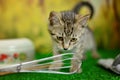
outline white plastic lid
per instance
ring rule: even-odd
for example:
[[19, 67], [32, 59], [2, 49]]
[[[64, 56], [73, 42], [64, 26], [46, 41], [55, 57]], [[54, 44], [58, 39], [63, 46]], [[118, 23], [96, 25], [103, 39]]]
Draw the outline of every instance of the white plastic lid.
[[32, 41], [26, 38], [22, 38], [18, 39], [6, 39], [0, 40], [0, 48], [2, 49], [7, 48], [5, 49], [12, 48], [23, 48], [34, 47]]

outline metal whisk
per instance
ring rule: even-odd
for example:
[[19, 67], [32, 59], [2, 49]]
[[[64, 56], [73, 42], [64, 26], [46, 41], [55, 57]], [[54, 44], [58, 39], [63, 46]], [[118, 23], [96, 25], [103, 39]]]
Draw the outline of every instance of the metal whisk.
[[[62, 61], [63, 62], [64, 61], [76, 59], [71, 57], [69, 58], [66, 57], [65, 59], [54, 61], [49, 62], [45, 62], [45, 61], [52, 60], [55, 58], [61, 57], [64, 56], [69, 56], [73, 54], [74, 53], [64, 53], [66, 54], [62, 54], [50, 57], [44, 58], [38, 60], [28, 61], [30, 62], [25, 62], [17, 64], [7, 66], [3, 67], [0, 67], [0, 75], [10, 74], [10, 73], [25, 72], [30, 72], [45, 73], [49, 73], [64, 74], [72, 74], [77, 72], [77, 68], [75, 71], [71, 72], [67, 71], [69, 72], [59, 71], [55, 71], [54, 69], [67, 69], [71, 67], [71, 65], [65, 65], [61, 67], [55, 67], [53, 70], [49, 70], [49, 66], [54, 63], [58, 63]], [[69, 63], [65, 63], [63, 64], [67, 64]]]

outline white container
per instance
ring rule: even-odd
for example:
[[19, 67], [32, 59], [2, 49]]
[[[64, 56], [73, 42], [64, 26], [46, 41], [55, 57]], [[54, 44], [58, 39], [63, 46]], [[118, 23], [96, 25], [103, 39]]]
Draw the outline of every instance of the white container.
[[24, 38], [20, 39], [10, 39], [0, 40], [0, 66], [12, 64], [24, 62], [33, 60], [34, 58], [34, 52], [35, 54], [34, 46], [31, 40]]

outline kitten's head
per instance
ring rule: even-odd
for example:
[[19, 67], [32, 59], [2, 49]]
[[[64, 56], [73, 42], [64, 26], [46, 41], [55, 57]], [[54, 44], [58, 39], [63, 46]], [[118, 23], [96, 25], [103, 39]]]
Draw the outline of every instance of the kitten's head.
[[75, 12], [69, 11], [65, 11], [63, 12], [58, 13], [56, 12], [51, 12], [49, 16], [49, 25], [48, 29], [53, 41], [57, 46], [60, 49], [68, 50], [73, 49], [78, 43], [79, 45], [79, 43], [82, 33], [84, 33], [84, 28], [85, 28], [90, 15], [86, 15], [82, 16], [74, 13]]

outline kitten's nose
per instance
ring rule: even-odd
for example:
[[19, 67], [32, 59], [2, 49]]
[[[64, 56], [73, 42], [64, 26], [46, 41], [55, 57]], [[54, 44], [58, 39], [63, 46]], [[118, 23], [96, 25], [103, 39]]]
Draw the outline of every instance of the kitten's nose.
[[68, 50], [68, 48], [64, 48], [64, 50]]

